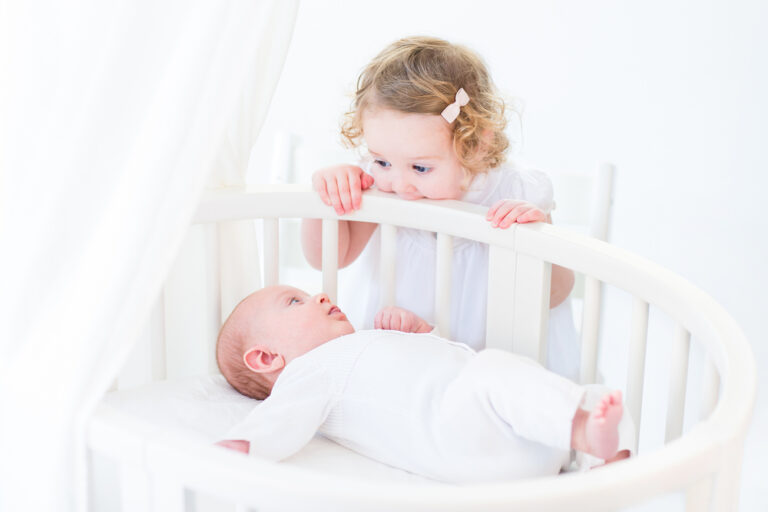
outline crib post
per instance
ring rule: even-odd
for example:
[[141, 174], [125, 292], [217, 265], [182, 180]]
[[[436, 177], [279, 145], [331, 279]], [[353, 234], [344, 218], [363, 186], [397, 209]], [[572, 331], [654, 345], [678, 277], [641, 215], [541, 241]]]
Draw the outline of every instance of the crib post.
[[513, 289], [515, 280], [515, 267], [508, 262], [514, 261], [515, 254], [513, 250], [491, 245], [489, 251], [488, 289], [487, 300], [486, 341], [486, 347], [504, 350], [512, 351], [512, 336], [514, 319], [512, 313], [514, 306], [513, 295], [508, 291]]
[[743, 438], [737, 442], [732, 443], [724, 449], [724, 456], [719, 470], [715, 475], [713, 484], [712, 495], [711, 510], [715, 511], [738, 510], [738, 504], [739, 498], [741, 469], [744, 446], [743, 447]]
[[439, 333], [444, 337], [451, 338], [451, 325], [450, 321], [451, 313], [452, 260], [453, 252], [453, 246], [452, 237], [442, 233], [437, 233], [436, 265], [435, 266], [435, 322]]
[[515, 352], [534, 359], [541, 363], [546, 365], [547, 342], [551, 278], [551, 263], [523, 254], [517, 253], [515, 265], [514, 309], [513, 342]]
[[[641, 421], [647, 340], [649, 304], [635, 296], [633, 304], [632, 325], [631, 323], [628, 371], [626, 398], [627, 409], [635, 423], [639, 437]], [[635, 447], [636, 452], [640, 440], [636, 438]]]
[[684, 417], [690, 342], [690, 333], [679, 324], [675, 329], [670, 367], [669, 394], [665, 441], [667, 443], [677, 438], [682, 434], [682, 430]]
[[543, 364], [546, 362], [546, 343], [548, 322], [551, 275], [551, 263], [508, 249], [491, 246], [489, 250], [489, 269], [486, 344], [490, 348], [502, 348], [532, 358]]
[[155, 476], [152, 480], [152, 500], [153, 510], [160, 512], [186, 512], [186, 498], [184, 485], [167, 475], [162, 474]]
[[712, 489], [713, 477], [710, 475], [688, 486], [685, 490], [685, 512], [708, 512], [712, 493]]
[[338, 263], [338, 233], [339, 231], [337, 219], [323, 219], [322, 224], [322, 270], [323, 290], [329, 297], [332, 303], [337, 303], [337, 285]]
[[151, 486], [145, 466], [127, 462], [122, 464], [120, 471], [120, 488], [121, 512], [145, 512], [152, 509]]
[[380, 301], [381, 307], [390, 307], [395, 305], [396, 248], [397, 226], [390, 224], [380, 224], [381, 235], [380, 246], [381, 253], [380, 258], [381, 263], [380, 268], [380, 291], [381, 289]]
[[598, 345], [600, 326], [602, 283], [592, 276], [585, 276], [585, 287], [583, 303], [581, 337], [580, 380], [583, 385], [596, 382]]
[[701, 420], [705, 420], [712, 412], [717, 404], [719, 392], [720, 379], [718, 371], [712, 359], [708, 357], [705, 363], [704, 379], [703, 386], [704, 391], [702, 398], [701, 408], [699, 416]]
[[263, 234], [264, 246], [263, 250], [264, 266], [264, 287], [279, 284], [279, 218], [263, 218]]

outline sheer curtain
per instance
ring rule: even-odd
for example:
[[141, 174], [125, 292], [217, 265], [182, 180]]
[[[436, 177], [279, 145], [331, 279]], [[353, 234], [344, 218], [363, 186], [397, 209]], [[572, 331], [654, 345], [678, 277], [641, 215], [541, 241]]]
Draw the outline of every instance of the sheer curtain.
[[[116, 376], [155, 301], [206, 183], [231, 186], [242, 185], [250, 148], [264, 115], [289, 44], [298, 2], [274, 0], [228, 1], [92, 1], [72, 2], [21, 2], [0, 4], [0, 141], [0, 231], [2, 238], [0, 260], [0, 510], [73, 510], [85, 507], [83, 435], [90, 411]], [[221, 242], [229, 249], [250, 248], [252, 235], [240, 227], [226, 230]], [[238, 265], [229, 269], [235, 282]]]

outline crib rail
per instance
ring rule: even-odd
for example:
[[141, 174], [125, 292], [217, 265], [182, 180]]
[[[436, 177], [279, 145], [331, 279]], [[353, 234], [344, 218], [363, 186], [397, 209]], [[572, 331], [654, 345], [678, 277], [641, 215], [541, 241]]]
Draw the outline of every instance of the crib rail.
[[[514, 225], [506, 231], [489, 227], [482, 207], [451, 201], [404, 201], [373, 190], [365, 193], [362, 209], [343, 219], [382, 223], [382, 299], [386, 305], [394, 301], [394, 243], [397, 226], [438, 232], [436, 316], [441, 332], [447, 333], [452, 241], [457, 237], [488, 243], [491, 272], [488, 313], [486, 343], [544, 360], [551, 264], [567, 267], [586, 275], [585, 313], [582, 329], [582, 381], [595, 381], [599, 343], [596, 313], [603, 283], [631, 292], [634, 300], [627, 387], [627, 408], [637, 423], [641, 423], [649, 306], [662, 310], [677, 322], [673, 342], [665, 447], [604, 471], [506, 484], [453, 487], [349, 484], [342, 480], [244, 458], [205, 446], [176, 445], [172, 439], [146, 440], [142, 449], [152, 460], [152, 472], [167, 472], [188, 486], [236, 498], [244, 505], [257, 507], [286, 506], [286, 499], [309, 499], [319, 509], [436, 510], [560, 510], [588, 503], [590, 510], [613, 510], [652, 496], [681, 489], [687, 493], [687, 510], [730, 510], [737, 501], [740, 454], [754, 399], [756, 385], [754, 364], [747, 341], [734, 321], [711, 298], [675, 274], [619, 248], [547, 224]], [[206, 194], [193, 222], [211, 224], [241, 219], [264, 218], [264, 285], [279, 281], [279, 218], [323, 218], [323, 289], [336, 297], [338, 217], [306, 186], [278, 185], [245, 190], [222, 190]], [[706, 377], [704, 415], [695, 428], [683, 435], [689, 348], [692, 338], [703, 347], [712, 370]], [[100, 429], [115, 429], [114, 423], [93, 425], [95, 440]], [[599, 503], [591, 499], [597, 492], [603, 497]]]

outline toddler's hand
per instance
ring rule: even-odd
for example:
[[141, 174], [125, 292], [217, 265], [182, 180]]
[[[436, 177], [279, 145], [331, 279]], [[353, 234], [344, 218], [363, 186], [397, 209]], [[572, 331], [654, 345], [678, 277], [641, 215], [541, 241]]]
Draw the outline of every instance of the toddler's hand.
[[318, 193], [325, 204], [333, 207], [338, 215], [349, 213], [360, 208], [362, 191], [371, 187], [374, 181], [372, 177], [364, 172], [360, 167], [352, 165], [337, 165], [318, 170], [312, 174], [312, 186]]
[[402, 308], [396, 307], [387, 307], [378, 312], [374, 320], [374, 327], [377, 329], [396, 330], [408, 333], [427, 333], [432, 331], [432, 326], [415, 314]]
[[503, 199], [493, 204], [488, 211], [486, 216], [486, 220], [490, 221], [492, 226], [504, 229], [508, 228], [513, 222], [522, 223], [545, 221], [547, 220], [547, 214], [531, 203], [524, 201]]
[[243, 440], [223, 440], [214, 444], [230, 449], [247, 454], [249, 453], [249, 448], [250, 444], [249, 441]]

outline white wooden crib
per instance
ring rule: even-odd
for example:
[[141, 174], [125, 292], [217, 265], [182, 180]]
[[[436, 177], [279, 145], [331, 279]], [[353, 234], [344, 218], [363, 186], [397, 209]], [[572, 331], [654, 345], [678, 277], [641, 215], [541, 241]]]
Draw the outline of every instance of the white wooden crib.
[[[545, 347], [551, 263], [568, 267], [585, 276], [582, 334], [582, 382], [596, 381], [599, 343], [628, 343], [629, 362], [625, 392], [627, 408], [638, 426], [644, 421], [643, 403], [645, 379], [668, 380], [666, 421], [657, 427], [664, 431], [665, 444], [605, 469], [501, 484], [451, 486], [398, 475], [395, 479], [356, 467], [353, 454], [345, 471], [337, 470], [335, 459], [322, 460], [330, 447], [309, 445], [304, 461], [274, 464], [212, 446], [210, 442], [132, 414], [120, 399], [105, 400], [89, 423], [88, 438], [92, 471], [92, 509], [97, 510], [154, 510], [166, 512], [203, 509], [207, 500], [216, 503], [212, 510], [252, 510], [415, 510], [455, 511], [506, 510], [617, 510], [672, 492], [682, 493], [685, 511], [737, 510], [743, 444], [756, 392], [755, 365], [747, 342], [732, 318], [708, 296], [678, 276], [650, 262], [611, 245], [546, 224], [514, 225], [508, 230], [492, 229], [485, 220], [483, 207], [450, 201], [405, 201], [373, 190], [364, 196], [363, 208], [345, 219], [380, 222], [382, 231], [382, 292], [385, 303], [393, 301], [394, 241], [398, 225], [437, 232], [437, 323], [442, 333], [448, 332], [452, 239], [457, 236], [490, 244], [490, 259], [487, 346], [508, 349], [543, 361]], [[205, 196], [194, 219], [207, 236], [215, 238], [219, 224], [241, 219], [264, 219], [263, 284], [279, 282], [279, 222], [285, 218], [324, 218], [322, 289], [335, 299], [337, 287], [337, 216], [304, 186], [282, 185], [245, 190], [217, 191]], [[156, 382], [139, 387], [123, 381], [114, 395], [136, 392], [139, 400], [152, 401], [166, 385], [178, 390], [217, 373], [213, 357], [215, 332], [206, 333], [207, 346], [169, 346], [161, 333], [169, 331], [160, 309], [148, 336], [152, 341], [132, 364], [143, 364], [145, 379]], [[630, 292], [633, 305], [628, 339], [598, 340], [602, 283]], [[670, 370], [667, 376], [645, 365], [649, 310], [652, 306], [668, 315], [676, 325], [668, 335]], [[698, 344], [708, 360], [703, 380], [687, 387], [690, 343]], [[199, 377], [174, 379], [175, 358], [197, 359]], [[212, 283], [212, 298], [199, 313], [218, 325], [225, 314]], [[689, 387], [702, 388], [698, 418], [684, 420]], [[210, 416], [219, 415], [223, 395], [210, 395]], [[212, 259], [221, 264], [221, 255], [210, 254]], [[174, 298], [165, 296], [166, 311]]]

